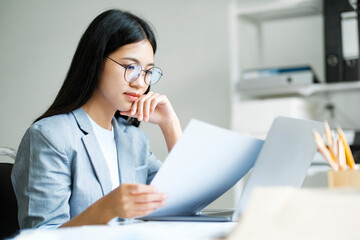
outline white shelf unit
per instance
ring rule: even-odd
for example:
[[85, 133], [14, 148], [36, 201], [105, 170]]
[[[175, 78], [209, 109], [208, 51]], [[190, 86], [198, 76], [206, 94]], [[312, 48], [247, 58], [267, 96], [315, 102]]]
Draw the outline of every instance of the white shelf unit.
[[[269, 110], [273, 108], [266, 103], [262, 105], [261, 100], [259, 103], [251, 101], [245, 101], [245, 105], [239, 106], [239, 104], [248, 98], [255, 97], [261, 98], [265, 96], [284, 95], [294, 94], [307, 96], [317, 92], [326, 91], [332, 91], [333, 88], [337, 89], [340, 88], [346, 89], [354, 87], [340, 84], [330, 86], [323, 84], [314, 84], [289, 88], [275, 88], [259, 89], [245, 92], [239, 92], [238, 83], [241, 76], [241, 71], [244, 66], [241, 66], [240, 55], [250, 47], [246, 44], [241, 44], [240, 31], [239, 27], [241, 20], [253, 26], [257, 37], [257, 41], [250, 43], [256, 47], [256, 62], [259, 67], [263, 67], [263, 53], [262, 32], [261, 25], [268, 21], [285, 20], [290, 18], [319, 15], [319, 17], [322, 13], [322, 0], [284, 0], [261, 2], [257, 4], [252, 2], [245, 5], [241, 5], [235, 0], [230, 0], [228, 11], [229, 34], [230, 70], [230, 89], [233, 118], [244, 120], [243, 118], [255, 119], [261, 121], [265, 124], [264, 116], [257, 114], [257, 117], [247, 115], [244, 111], [251, 114], [251, 110], [257, 111], [252, 105], [261, 106]], [[285, 106], [280, 104], [286, 104], [287, 99], [280, 100], [279, 105], [282, 110], [293, 111], [295, 106], [296, 110], [303, 111], [298, 106], [304, 104], [301, 100], [294, 98], [290, 103]], [[235, 186], [235, 203], [241, 194], [244, 184], [244, 180], [242, 180]], [[234, 124], [242, 122], [232, 120], [232, 126], [233, 130], [237, 130]], [[257, 124], [252, 121], [249, 128]], [[271, 112], [267, 119], [270, 123]], [[249, 112], [245, 109], [249, 106]], [[260, 135], [265, 133], [261, 131]], [[305, 104], [302, 108], [306, 108]], [[258, 123], [257, 127], [261, 127]], [[356, 86], [360, 87], [360, 84]]]
[[[313, 107], [307, 100], [309, 96], [312, 96], [317, 100], [319, 96], [313, 96], [317, 94], [345, 91], [360, 90], [360, 81], [341, 83], [332, 83], [328, 84], [324, 83], [324, 78], [319, 78], [322, 83], [305, 85], [269, 88], [239, 91], [238, 85], [241, 75], [241, 70], [248, 68], [242, 62], [242, 57], [246, 56], [246, 52], [253, 51], [255, 58], [252, 68], [264, 68], [264, 47], [262, 27], [271, 21], [276, 22], [286, 22], [291, 19], [296, 18], [313, 18], [322, 19], [322, 0], [269, 0], [261, 2], [257, 0], [249, 1], [240, 5], [238, 0], [230, 0], [228, 11], [229, 35], [229, 44], [230, 88], [233, 120], [232, 121], [232, 129], [236, 131], [251, 131], [259, 136], [265, 136], [268, 129], [275, 114], [288, 114], [294, 117], [307, 118], [306, 115], [312, 113], [309, 109]], [[240, 23], [245, 23], [256, 29], [252, 33], [256, 34], [256, 41], [252, 41], [244, 44], [240, 35], [244, 29]], [[242, 180], [235, 186], [235, 203], [241, 194], [244, 184], [244, 180]], [[316, 27], [318, 33], [320, 34], [321, 25]], [[321, 35], [316, 35], [319, 40]], [[323, 61], [320, 58], [315, 61]], [[316, 45], [316, 47], [321, 47], [321, 45]]]
[[[277, 22], [285, 22], [293, 18], [322, 18], [322, 0], [265, 0], [261, 2], [259, 0], [247, 1], [240, 4], [240, 0], [230, 0], [228, 11], [229, 39], [229, 47], [230, 89], [232, 109], [232, 129], [236, 131], [251, 131], [259, 136], [265, 136], [268, 129], [275, 114], [289, 114], [294, 117], [306, 118], [306, 114], [312, 113], [306, 109], [314, 107], [306, 101], [310, 95], [318, 101], [318, 97], [324, 98], [315, 94], [360, 90], [360, 81], [340, 83], [333, 83], [325, 84], [324, 78], [319, 78], [322, 83], [305, 85], [269, 88], [239, 91], [238, 84], [241, 77], [241, 70], [248, 68], [242, 64], [241, 59], [246, 52], [253, 51], [256, 59], [250, 68], [264, 68], [263, 37], [262, 26], [272, 21]], [[247, 44], [241, 41], [240, 33], [240, 27], [243, 22], [252, 26], [257, 39]], [[235, 188], [235, 203], [241, 195], [245, 180], [240, 180]], [[309, 180], [306, 186], [313, 187], [314, 183]], [[312, 168], [313, 171], [312, 176], [319, 171]], [[320, 27], [316, 26], [319, 33]], [[316, 61], [322, 61], [322, 59], [316, 59]], [[242, 27], [241, 31], [245, 31]]]
[[[289, 0], [267, 1], [259, 2], [249, 5], [249, 3], [241, 5], [235, 0], [230, 0], [228, 12], [229, 12], [229, 35], [230, 69], [230, 90], [232, 98], [232, 102], [241, 100], [237, 88], [237, 84], [240, 78], [241, 70], [240, 56], [242, 51], [241, 47], [247, 47], [245, 46], [241, 46], [239, 32], [239, 21], [245, 21], [255, 26], [258, 36], [256, 45], [257, 51], [257, 61], [259, 65], [262, 65], [262, 38], [261, 25], [267, 21], [291, 18], [305, 16], [322, 15], [322, 0]], [[296, 89], [289, 90], [289, 93], [294, 92], [303, 91]], [[279, 89], [281, 95], [286, 89]], [[255, 95], [259, 95], [260, 92]], [[267, 92], [266, 95], [270, 95]]]
[[[237, 16], [246, 17], [258, 22], [277, 19], [281, 19], [285, 18], [303, 16], [320, 14], [322, 10], [321, 0], [278, 0], [280, 1], [265, 2], [256, 4], [252, 6], [235, 6], [235, 10], [234, 12]], [[235, 3], [235, 1], [232, 2]]]
[[240, 92], [242, 95], [253, 98], [256, 97], [264, 98], [269, 97], [287, 95], [297, 95], [307, 97], [319, 93], [346, 91], [351, 90], [355, 90], [360, 89], [360, 81], [353, 81], [355, 82], [339, 83], [331, 83], [327, 84], [323, 83], [305, 85], [293, 86], [288, 86], [273, 88], [255, 89], [247, 90], [242, 93]]
[[263, 48], [261, 25], [268, 21], [279, 20], [286, 20], [290, 18], [312, 16], [322, 15], [322, 0], [277, 0], [265, 1], [249, 4], [239, 4], [237, 0], [230, 0], [229, 9], [229, 24], [230, 70], [230, 90], [232, 98], [232, 103], [240, 101], [241, 97], [248, 98], [259, 98], [287, 95], [297, 95], [307, 97], [319, 93], [340, 91], [355, 90], [360, 89], [360, 81], [353, 82], [324, 84], [326, 83], [294, 86], [286, 86], [282, 87], [239, 91], [238, 84], [241, 77], [241, 72], [242, 68], [240, 58], [243, 51], [247, 46], [241, 46], [241, 41], [239, 31], [239, 22], [244, 21], [253, 25], [256, 29], [258, 38], [256, 43], [257, 53], [257, 62], [260, 67], [263, 63]]

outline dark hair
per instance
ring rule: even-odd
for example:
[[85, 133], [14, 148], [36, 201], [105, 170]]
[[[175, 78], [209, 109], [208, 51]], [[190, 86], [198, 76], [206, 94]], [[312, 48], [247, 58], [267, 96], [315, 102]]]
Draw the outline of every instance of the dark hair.
[[[91, 97], [98, 84], [105, 57], [125, 45], [141, 41], [145, 39], [149, 40], [155, 54], [157, 45], [153, 31], [147, 22], [131, 13], [116, 9], [112, 9], [102, 13], [92, 21], [81, 38], [76, 50], [66, 77], [63, 84], [54, 101], [47, 111], [34, 121], [34, 123], [44, 118], [59, 114], [68, 113], [83, 106]], [[139, 122], [135, 119], [129, 119], [133, 125], [138, 126]], [[117, 111], [114, 116], [128, 118], [123, 116]], [[149, 87], [145, 93], [149, 92]]]

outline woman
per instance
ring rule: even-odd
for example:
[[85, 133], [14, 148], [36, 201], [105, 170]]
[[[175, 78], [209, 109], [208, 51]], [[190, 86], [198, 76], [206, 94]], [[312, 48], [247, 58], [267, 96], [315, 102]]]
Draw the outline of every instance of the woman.
[[161, 166], [161, 162], [156, 159], [149, 150], [147, 136], [137, 127], [140, 121], [150, 122], [159, 125], [164, 135], [169, 152], [181, 134], [179, 121], [167, 97], [150, 91], [150, 86], [155, 84], [162, 75], [162, 70], [154, 66], [154, 55], [156, 51], [156, 41], [152, 30], [146, 22], [130, 13], [117, 10], [109, 10], [96, 17], [85, 32], [79, 43], [66, 78], [54, 102], [46, 112], [35, 121], [25, 134], [20, 144], [12, 175], [12, 180], [18, 203], [20, 228], [46, 227], [50, 228], [98, 224], [105, 224], [114, 218], [132, 218], [146, 215], [165, 204], [166, 195], [158, 192], [148, 184]]

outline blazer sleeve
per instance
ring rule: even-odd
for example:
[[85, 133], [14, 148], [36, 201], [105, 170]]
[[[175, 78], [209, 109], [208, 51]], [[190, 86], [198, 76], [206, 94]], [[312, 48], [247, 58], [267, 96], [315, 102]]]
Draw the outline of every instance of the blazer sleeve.
[[69, 199], [71, 195], [71, 169], [69, 160], [64, 150], [64, 140], [48, 131], [44, 127], [37, 125], [33, 125], [28, 130], [24, 136], [19, 147], [11, 178], [18, 203], [18, 219], [20, 228], [56, 228], [66, 222], [70, 219], [69, 204]]

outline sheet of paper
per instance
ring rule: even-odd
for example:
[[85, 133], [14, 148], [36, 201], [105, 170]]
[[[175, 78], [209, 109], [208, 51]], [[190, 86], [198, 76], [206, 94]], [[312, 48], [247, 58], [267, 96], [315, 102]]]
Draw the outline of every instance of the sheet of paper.
[[158, 209], [148, 216], [187, 215], [197, 213], [224, 193], [240, 180], [254, 164], [263, 144], [263, 140], [258, 139], [196, 120], [191, 120], [184, 131], [183, 135], [176, 144], [166, 159], [163, 165], [153, 180], [151, 184], [157, 187], [159, 191], [167, 194], [168, 198], [164, 207]]

